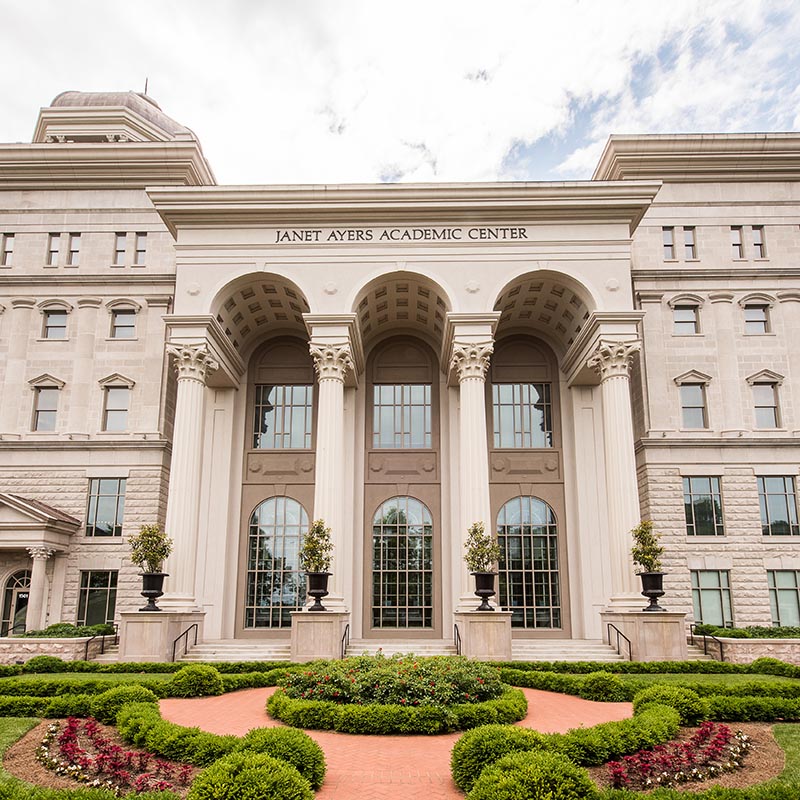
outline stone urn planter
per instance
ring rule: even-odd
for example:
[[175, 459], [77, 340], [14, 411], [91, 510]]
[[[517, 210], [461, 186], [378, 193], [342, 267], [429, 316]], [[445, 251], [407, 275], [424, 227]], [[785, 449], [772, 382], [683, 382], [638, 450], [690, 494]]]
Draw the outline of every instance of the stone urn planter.
[[488, 598], [495, 595], [495, 578], [497, 573], [494, 569], [501, 555], [499, 545], [496, 539], [486, 532], [484, 522], [475, 522], [467, 531], [464, 560], [470, 573], [475, 576], [476, 586], [475, 596], [480, 597], [482, 602], [476, 610], [482, 612], [495, 610], [489, 605]]
[[315, 600], [314, 604], [309, 607], [309, 611], [319, 612], [328, 610], [321, 604], [321, 599], [329, 594], [327, 587], [330, 574], [329, 570], [331, 565], [333, 548], [330, 529], [326, 527], [324, 520], [320, 519], [313, 522], [304, 537], [299, 556], [301, 566], [307, 575], [308, 583], [307, 594]]
[[652, 520], [643, 520], [630, 532], [633, 539], [633, 545], [631, 551], [633, 562], [641, 568], [638, 573], [641, 577], [642, 585], [642, 595], [649, 599], [649, 605], [642, 611], [655, 612], [663, 612], [667, 610], [657, 604], [658, 599], [665, 594], [663, 587], [663, 578], [665, 573], [661, 571], [661, 557], [663, 553], [663, 547], [659, 544], [660, 533], [654, 531]]
[[172, 540], [161, 530], [160, 525], [142, 525], [139, 533], [130, 538], [131, 561], [142, 570], [141, 576], [143, 585], [141, 594], [148, 600], [147, 605], [139, 610], [143, 612], [160, 611], [155, 601], [164, 594], [163, 589], [164, 579], [169, 575], [161, 570], [164, 562], [171, 553], [173, 545]]
[[488, 599], [496, 594], [495, 585], [496, 572], [473, 572], [472, 574], [475, 578], [476, 589], [474, 593], [480, 598], [482, 602], [476, 611], [494, 611], [495, 609], [488, 603]]
[[307, 594], [315, 600], [314, 604], [310, 606], [308, 610], [316, 612], [328, 610], [321, 604], [321, 599], [329, 594], [327, 587], [330, 572], [307, 572], [308, 585]]
[[142, 588], [141, 595], [147, 599], [147, 605], [139, 610], [145, 612], [162, 611], [156, 604], [156, 600], [164, 594], [163, 589], [164, 580], [169, 574], [161, 572], [147, 572], [141, 574], [142, 580]]
[[665, 593], [663, 586], [663, 578], [666, 573], [660, 572], [639, 572], [642, 584], [642, 590], [641, 594], [649, 599], [649, 605], [642, 610], [652, 612], [661, 612], [666, 610], [658, 604], [658, 598], [662, 597]]

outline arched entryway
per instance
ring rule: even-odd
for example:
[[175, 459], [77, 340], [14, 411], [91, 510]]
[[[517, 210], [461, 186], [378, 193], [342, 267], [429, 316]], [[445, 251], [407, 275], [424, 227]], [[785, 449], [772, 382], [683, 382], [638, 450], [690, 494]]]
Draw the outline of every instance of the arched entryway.
[[27, 610], [30, 594], [31, 574], [30, 570], [20, 570], [10, 576], [6, 582], [4, 593], [2, 622], [0, 624], [0, 636], [5, 636], [22, 633], [25, 629]]

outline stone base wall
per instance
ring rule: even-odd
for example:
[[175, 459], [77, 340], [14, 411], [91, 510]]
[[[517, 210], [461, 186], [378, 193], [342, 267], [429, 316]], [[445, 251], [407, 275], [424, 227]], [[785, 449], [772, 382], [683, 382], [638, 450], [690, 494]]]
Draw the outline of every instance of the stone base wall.
[[[65, 661], [71, 661], [84, 660], [87, 642], [90, 637], [79, 637], [75, 638], [52, 639], [36, 638], [0, 638], [0, 665], [11, 665], [24, 663], [36, 656], [45, 655], [58, 657]], [[103, 640], [99, 637], [92, 640], [89, 646], [89, 660], [100, 655]], [[104, 637], [106, 645], [110, 645], [113, 641], [113, 636]]]
[[[718, 637], [723, 644], [724, 658], [726, 662], [738, 664], [748, 664], [759, 658], [766, 657], [774, 658], [791, 664], [800, 665], [800, 639], [739, 639]], [[708, 653], [715, 659], [719, 659], [719, 645], [713, 640], [708, 642]], [[696, 643], [702, 643], [696, 637]]]

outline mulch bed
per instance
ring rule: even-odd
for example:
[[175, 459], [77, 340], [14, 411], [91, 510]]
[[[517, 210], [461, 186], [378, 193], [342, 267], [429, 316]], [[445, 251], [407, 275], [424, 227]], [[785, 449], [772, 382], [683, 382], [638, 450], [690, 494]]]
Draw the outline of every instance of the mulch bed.
[[[13, 776], [28, 783], [52, 789], [75, 789], [86, 785], [67, 777], [58, 775], [44, 766], [36, 760], [35, 753], [47, 733], [47, 728], [54, 720], [44, 720], [8, 749], [3, 760], [3, 768]], [[138, 748], [129, 746], [124, 742], [115, 727], [100, 725], [103, 735], [126, 750], [141, 752]], [[171, 781], [174, 787], [171, 791], [182, 797], [186, 796], [189, 787], [180, 785], [175, 781]], [[189, 785], [196, 775], [200, 772], [200, 768], [193, 768]], [[129, 786], [124, 791], [129, 792], [134, 790]], [[54, 742], [53, 748], [58, 747]]]
[[[673, 787], [681, 791], [700, 792], [714, 786], [729, 788], [743, 788], [768, 781], [780, 775], [785, 765], [785, 753], [775, 740], [770, 723], [734, 723], [727, 723], [733, 732], [741, 731], [751, 738], [751, 748], [745, 758], [744, 768], [721, 774], [719, 777], [703, 781], [682, 783]], [[590, 777], [600, 788], [608, 788], [610, 784], [608, 769], [604, 766], [589, 768]], [[697, 728], [682, 728], [680, 739], [687, 739], [696, 732]]]

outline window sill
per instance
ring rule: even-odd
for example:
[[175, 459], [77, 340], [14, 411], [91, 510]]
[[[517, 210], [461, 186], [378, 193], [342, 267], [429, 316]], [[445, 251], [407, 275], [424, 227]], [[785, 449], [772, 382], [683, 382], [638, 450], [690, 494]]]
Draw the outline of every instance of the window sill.
[[110, 342], [138, 342], [140, 338], [136, 337], [131, 337], [127, 338], [123, 337], [112, 337], [108, 336], [110, 337], [105, 337], [105, 341]]
[[742, 335], [745, 337], [775, 337], [776, 333], [772, 331], [766, 331], [768, 332], [756, 333], [752, 333], [744, 332]]
[[704, 338], [705, 334], [701, 332], [693, 333], [674, 333], [670, 334], [674, 337], [680, 337], [684, 338], [688, 337], [693, 338]]
[[39, 337], [34, 341], [39, 342], [49, 342], [47, 343], [57, 342], [61, 343], [70, 341], [69, 337], [60, 339], [58, 338]]

